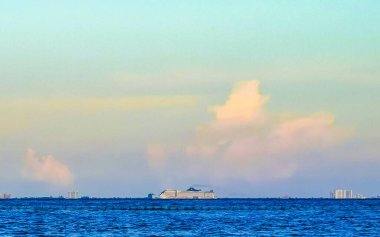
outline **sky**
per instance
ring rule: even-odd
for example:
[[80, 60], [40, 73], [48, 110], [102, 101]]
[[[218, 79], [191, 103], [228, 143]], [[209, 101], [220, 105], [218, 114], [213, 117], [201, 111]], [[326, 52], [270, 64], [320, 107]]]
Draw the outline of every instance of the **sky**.
[[143, 197], [152, 192], [158, 193], [167, 188], [185, 189], [192, 185], [214, 189], [219, 197], [328, 197], [330, 191], [337, 188], [352, 189], [354, 193], [369, 196], [379, 195], [380, 143], [380, 1], [357, 1], [235, 1], [63, 1], [0, 1], [0, 193], [11, 193], [14, 197], [35, 196], [66, 196], [68, 191], [75, 190], [81, 195], [96, 197]]

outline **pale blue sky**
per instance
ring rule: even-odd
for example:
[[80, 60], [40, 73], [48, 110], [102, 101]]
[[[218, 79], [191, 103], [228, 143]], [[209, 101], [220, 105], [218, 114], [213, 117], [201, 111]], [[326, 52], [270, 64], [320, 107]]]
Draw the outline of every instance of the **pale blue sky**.
[[[289, 179], [278, 181], [242, 181], [238, 178], [224, 184], [215, 183], [225, 195], [242, 192], [243, 186], [268, 187], [262, 192], [257, 190], [244, 194], [254, 196], [279, 196], [278, 187], [288, 184], [291, 195], [327, 195], [329, 189], [339, 185], [355, 188], [374, 195], [380, 192], [373, 189], [374, 172], [370, 172], [363, 178], [357, 168], [380, 167], [379, 149], [380, 115], [380, 1], [67, 1], [63, 2], [41, 1], [1, 1], [0, 6], [0, 110], [3, 115], [0, 121], [0, 188], [0, 192], [11, 192], [17, 195], [45, 195], [65, 193], [69, 188], [75, 188], [88, 195], [118, 196], [122, 195], [137, 196], [162, 188], [167, 184], [155, 176], [146, 163], [146, 147], [153, 143], [162, 143], [170, 147], [181, 147], [194, 137], [198, 128], [210, 122], [214, 117], [208, 108], [218, 105], [223, 105], [235, 84], [242, 80], [259, 80], [261, 93], [270, 96], [270, 101], [264, 108], [270, 114], [293, 116], [308, 116], [320, 113], [328, 113], [334, 115], [336, 126], [350, 131], [350, 138], [327, 151], [309, 151], [325, 161], [312, 160], [311, 164], [304, 165]], [[73, 186], [60, 187], [22, 177], [22, 158], [29, 147], [41, 155], [50, 154], [69, 167], [75, 177]], [[108, 99], [119, 105], [118, 99], [134, 97], [132, 102], [141, 106], [141, 99], [148, 96], [155, 100], [184, 96], [195, 98], [176, 105], [172, 102], [140, 108], [117, 110], [89, 110], [90, 98]], [[339, 168], [332, 184], [320, 185], [318, 190], [307, 190], [307, 186], [316, 184], [326, 170], [325, 163], [331, 162], [331, 167], [338, 166], [339, 162], [326, 158], [333, 156], [347, 161], [346, 170]], [[194, 182], [212, 182], [168, 175], [171, 185], [181, 188]], [[85, 106], [67, 109], [64, 101], [68, 99]], [[346, 158], [345, 150], [355, 150], [356, 158], [364, 159], [359, 162], [353, 157]], [[353, 173], [352, 186], [344, 180], [347, 169]], [[103, 194], [92, 186], [98, 181], [102, 187], [110, 187]], [[182, 156], [177, 149], [171, 156]], [[305, 182], [307, 172], [312, 174]], [[357, 183], [359, 175], [364, 182]]]

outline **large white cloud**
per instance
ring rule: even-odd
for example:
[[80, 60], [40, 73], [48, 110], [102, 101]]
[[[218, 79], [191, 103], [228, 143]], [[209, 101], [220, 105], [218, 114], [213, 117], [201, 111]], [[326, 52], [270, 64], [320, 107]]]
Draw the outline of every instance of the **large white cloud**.
[[37, 157], [35, 151], [29, 148], [23, 160], [24, 162], [23, 173], [26, 178], [37, 181], [63, 186], [67, 186], [73, 182], [74, 177], [68, 166], [64, 164], [51, 155], [47, 155], [42, 157]]
[[[306, 116], [290, 117], [266, 112], [264, 107], [270, 98], [259, 93], [259, 81], [241, 81], [235, 86], [224, 105], [214, 106], [209, 109], [215, 114], [215, 119], [209, 123], [201, 126], [195, 138], [188, 144], [183, 144], [182, 148], [174, 152], [168, 153], [160, 150], [160, 160], [166, 164], [156, 165], [151, 168], [172, 170], [165, 175], [176, 175], [180, 177], [203, 177], [208, 180], [241, 179], [252, 181], [267, 179], [289, 178], [300, 168], [300, 157], [303, 152], [322, 150], [340, 143], [347, 137], [348, 133], [335, 125], [334, 116], [326, 113], [322, 113]], [[185, 163], [185, 169], [180, 172], [174, 172]], [[153, 159], [157, 162], [157, 158], [151, 155], [149, 159], [151, 163]], [[164, 153], [167, 157], [163, 158]]]

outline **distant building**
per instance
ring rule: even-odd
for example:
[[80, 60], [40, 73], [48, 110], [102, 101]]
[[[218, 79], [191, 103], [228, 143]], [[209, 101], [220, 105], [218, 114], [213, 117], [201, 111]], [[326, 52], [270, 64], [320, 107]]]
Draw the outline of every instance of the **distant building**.
[[353, 194], [352, 190], [337, 189], [332, 192], [331, 191], [330, 198], [337, 199], [351, 199], [353, 198]]
[[72, 192], [68, 192], [68, 199], [78, 199], [79, 197], [79, 195], [77, 191], [70, 191]]
[[11, 194], [7, 194], [3, 193], [5, 194], [0, 194], [0, 199], [10, 199], [11, 198]]
[[364, 195], [358, 194], [354, 197], [357, 199], [366, 199], [366, 197]]

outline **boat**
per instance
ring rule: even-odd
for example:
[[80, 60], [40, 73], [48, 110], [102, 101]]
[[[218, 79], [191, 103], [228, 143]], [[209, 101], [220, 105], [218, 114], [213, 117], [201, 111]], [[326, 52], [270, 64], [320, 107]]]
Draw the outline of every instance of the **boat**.
[[200, 190], [202, 189], [197, 189], [193, 187], [191, 187], [186, 190], [167, 189], [161, 192], [161, 194], [156, 198], [163, 199], [217, 199], [217, 197], [213, 190], [205, 191]]

